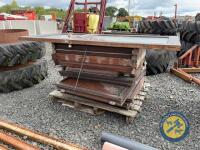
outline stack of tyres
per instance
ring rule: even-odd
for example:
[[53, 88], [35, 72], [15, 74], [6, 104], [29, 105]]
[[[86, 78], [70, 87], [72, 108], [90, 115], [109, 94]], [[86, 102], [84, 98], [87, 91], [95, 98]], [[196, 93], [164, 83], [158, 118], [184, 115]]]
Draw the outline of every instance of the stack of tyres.
[[19, 37], [22, 36], [26, 36], [28, 35], [28, 31], [24, 30], [20, 30], [16, 29], [18, 30], [0, 30], [0, 35], [1, 39], [0, 40], [0, 80], [1, 78], [0, 87], [0, 92], [9, 92], [17, 90], [21, 90], [25, 88], [30, 87], [38, 83], [44, 79], [47, 75], [47, 61], [42, 58], [45, 54], [45, 48], [43, 44], [42, 43], [34, 42], [23, 42], [19, 41]]
[[182, 26], [180, 30], [180, 34], [181, 44], [182, 45], [181, 50], [178, 54], [178, 56], [181, 56], [183, 54], [193, 46], [193, 45], [198, 44], [200, 43], [200, 22], [199, 20], [198, 22], [198, 17], [196, 17], [197, 20], [195, 21], [188, 21], [183, 23]]

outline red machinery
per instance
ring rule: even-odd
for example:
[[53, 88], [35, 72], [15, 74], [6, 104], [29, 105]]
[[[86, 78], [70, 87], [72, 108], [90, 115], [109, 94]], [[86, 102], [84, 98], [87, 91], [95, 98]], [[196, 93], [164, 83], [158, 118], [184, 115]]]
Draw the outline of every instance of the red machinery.
[[0, 13], [0, 21], [4, 20], [2, 21], [7, 20], [27, 20], [27, 17], [17, 15], [13, 15], [5, 13]]
[[[84, 1], [86, 2], [76, 2], [76, 0], [71, 0], [65, 21], [64, 27], [63, 28], [62, 33], [66, 33], [68, 29], [68, 24], [70, 20], [70, 18], [73, 14], [74, 27], [73, 32], [78, 33], [86, 33], [87, 31], [87, 17], [89, 5], [95, 5], [96, 10], [99, 9], [99, 17], [100, 15], [98, 26], [98, 33], [100, 33], [102, 32], [103, 22], [105, 14], [106, 8], [106, 0], [99, 0], [99, 2], [89, 2], [86, 0]], [[79, 13], [80, 12], [75, 12], [75, 5], [80, 5], [84, 6], [83, 12]], [[101, 6], [100, 7], [100, 8], [97, 7]]]
[[11, 14], [21, 16], [27, 17], [28, 20], [36, 20], [37, 16], [35, 11], [33, 10], [13, 10], [12, 9]]

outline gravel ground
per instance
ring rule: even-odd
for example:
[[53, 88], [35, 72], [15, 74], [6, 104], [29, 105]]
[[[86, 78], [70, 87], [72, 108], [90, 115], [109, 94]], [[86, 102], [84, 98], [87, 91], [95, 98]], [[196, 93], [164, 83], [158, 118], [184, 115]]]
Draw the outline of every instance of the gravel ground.
[[[174, 76], [167, 73], [155, 76], [147, 77], [151, 84], [150, 90], [142, 111], [138, 118], [134, 122], [133, 124], [128, 125], [126, 124], [123, 116], [111, 113], [106, 113], [100, 116], [92, 116], [85, 113], [78, 112], [63, 106], [59, 104], [48, 100], [48, 94], [54, 90], [55, 88], [54, 84], [60, 80], [61, 78], [58, 73], [58, 68], [55, 67], [51, 58], [51, 54], [49, 51], [46, 57], [49, 63], [49, 77], [41, 83], [31, 88], [25, 89], [21, 91], [14, 92], [7, 94], [0, 94], [0, 117], [18, 123], [35, 130], [39, 131], [58, 137], [66, 139], [70, 141], [94, 150], [100, 150], [101, 145], [100, 140], [100, 136], [102, 131], [110, 132], [119, 135], [128, 137], [137, 141], [160, 149], [181, 150], [199, 150], [200, 148], [200, 91], [200, 87], [193, 84], [189, 84]], [[190, 122], [191, 130], [190, 135], [183, 141], [179, 143], [171, 143], [164, 140], [159, 131], [159, 123], [162, 116], [171, 111], [176, 111], [181, 112], [186, 115]], [[49, 149], [47, 146], [45, 149]]]

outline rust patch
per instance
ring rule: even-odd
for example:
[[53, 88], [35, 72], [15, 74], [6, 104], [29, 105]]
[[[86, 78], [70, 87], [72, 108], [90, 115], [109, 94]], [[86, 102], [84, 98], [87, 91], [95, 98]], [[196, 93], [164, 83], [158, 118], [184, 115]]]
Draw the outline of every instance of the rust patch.
[[[85, 56], [84, 64], [85, 63], [97, 64], [104, 65], [109, 65], [126, 66], [131, 66], [133, 65], [130, 59], [118, 58], [107, 57], [97, 56]], [[59, 53], [54, 54], [56, 55], [57, 59], [63, 61], [72, 62], [81, 63], [83, 60], [84, 56], [82, 55], [67, 54]]]
[[27, 36], [29, 35], [28, 30], [20, 29], [7, 29], [5, 30], [0, 30], [0, 38], [1, 36], [0, 40], [0, 44], [2, 44], [15, 43], [19, 41], [19, 37], [23, 36]]

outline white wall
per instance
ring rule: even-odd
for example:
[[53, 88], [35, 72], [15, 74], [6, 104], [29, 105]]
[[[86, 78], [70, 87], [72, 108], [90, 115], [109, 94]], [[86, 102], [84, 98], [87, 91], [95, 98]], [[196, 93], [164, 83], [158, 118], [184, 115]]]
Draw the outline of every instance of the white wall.
[[10, 29], [27, 29], [29, 31], [29, 35], [36, 35], [37, 34], [36, 27], [36, 22], [31, 20], [11, 20], [10, 23]]
[[0, 29], [5, 29], [5, 22], [4, 21], [0, 21]]
[[6, 21], [0, 21], [0, 29], [27, 29], [29, 31], [29, 35], [33, 35], [48, 34], [54, 34], [58, 33], [57, 26], [57, 25], [56, 21], [48, 21], [32, 20], [8, 20]]
[[57, 22], [55, 21], [45, 21], [40, 20], [36, 21], [36, 26], [37, 34], [53, 34], [58, 33], [57, 24]]
[[10, 21], [4, 21], [5, 27], [5, 29], [11, 29]]
[[105, 30], [107, 30], [108, 26], [113, 23], [116, 22], [117, 18], [115, 17], [106, 16], [104, 17], [103, 28]]

